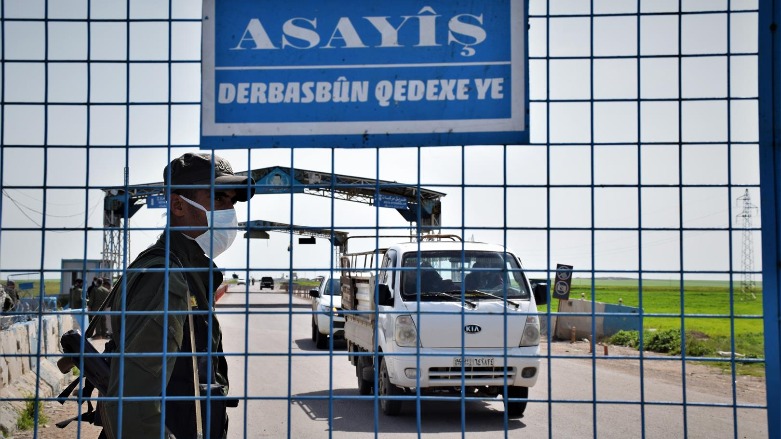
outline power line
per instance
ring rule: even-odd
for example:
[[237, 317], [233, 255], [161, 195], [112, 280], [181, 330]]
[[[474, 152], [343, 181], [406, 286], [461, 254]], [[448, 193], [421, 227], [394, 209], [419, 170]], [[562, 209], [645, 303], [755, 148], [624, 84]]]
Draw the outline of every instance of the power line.
[[[82, 211], [74, 214], [62, 215], [51, 214], [46, 212], [46, 209], [42, 212], [18, 201], [8, 193], [6, 189], [2, 189], [2, 194], [18, 208], [20, 212], [36, 226], [40, 227], [42, 226], [27, 213], [28, 212], [52, 218], [71, 218], [84, 215]], [[91, 217], [95, 210], [103, 200], [99, 199], [97, 201], [88, 212], [88, 219]], [[83, 227], [85, 223], [81, 224], [75, 228]]]
[[19, 209], [20, 213], [32, 222], [36, 227], [40, 228], [42, 225], [37, 222], [29, 215], [25, 212], [26, 206], [22, 205], [15, 200], [15, 199], [11, 197], [3, 190], [3, 195], [4, 195]]

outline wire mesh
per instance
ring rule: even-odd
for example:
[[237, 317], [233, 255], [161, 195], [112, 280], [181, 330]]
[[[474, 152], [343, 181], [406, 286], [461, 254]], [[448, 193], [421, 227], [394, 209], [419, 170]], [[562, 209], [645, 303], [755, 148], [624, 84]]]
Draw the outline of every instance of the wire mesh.
[[[225, 288], [208, 280], [209, 304], [193, 314], [221, 327], [234, 407], [229, 409], [229, 437], [308, 437], [381, 436], [513, 437], [524, 433], [558, 437], [679, 436], [762, 437], [779, 428], [769, 415], [764, 376], [779, 376], [778, 370], [765, 369], [766, 340], [762, 324], [775, 315], [763, 309], [759, 164], [758, 1], [599, 1], [533, 0], [528, 2], [530, 145], [350, 149], [253, 149], [212, 151], [258, 181], [253, 199], [236, 205], [240, 239], [215, 261], [220, 268], [196, 268], [195, 273], [224, 273]], [[62, 405], [56, 396], [66, 380], [56, 368], [60, 334], [70, 327], [86, 329], [88, 316], [110, 317], [112, 322], [133, 319], [135, 310], [88, 310], [90, 279], [110, 277], [127, 300], [131, 261], [173, 227], [161, 208], [177, 188], [161, 183], [168, 162], [199, 147], [201, 4], [194, 1], [4, 1], [0, 2], [2, 105], [0, 268], [7, 292], [13, 280], [21, 300], [2, 315], [0, 400], [30, 416], [32, 437], [96, 437], [101, 428], [75, 421], [61, 430], [42, 425], [92, 411], [87, 402], [118, 402], [120, 416], [134, 402], [193, 400], [167, 392], [165, 375], [176, 361], [189, 356], [164, 342], [158, 352], [128, 352], [123, 339], [114, 355], [85, 354], [83, 341], [73, 365], [81, 372], [91, 358], [116, 358], [122, 389], [125, 365], [135, 358], [161, 358], [160, 396], [74, 396]], [[468, 254], [477, 241], [500, 245], [523, 263], [506, 270], [553, 284], [557, 263], [574, 265], [571, 298], [524, 310], [524, 318], [537, 315], [542, 339], [531, 355], [510, 344], [513, 308], [509, 286], [498, 289], [501, 347], [489, 353], [468, 349], [469, 273], [490, 274], [492, 269], [473, 267]], [[427, 311], [421, 297], [389, 310], [348, 309], [324, 298], [329, 279], [374, 277], [402, 290], [402, 279], [414, 279], [422, 298], [425, 272], [401, 264], [403, 250], [419, 261], [433, 258], [428, 242], [414, 239], [431, 232], [457, 235], [456, 257], [438, 259], [440, 273], [450, 277], [458, 309]], [[380, 328], [371, 351], [335, 336], [346, 320], [364, 317], [386, 322], [410, 315], [422, 340], [436, 317], [456, 329], [455, 348], [430, 349], [426, 341], [381, 355]], [[540, 362], [528, 394], [514, 390], [505, 365], [530, 360]], [[160, 309], [138, 313], [161, 318], [163, 329], [187, 316], [163, 295]], [[409, 216], [381, 206], [379, 193], [401, 194], [417, 208]], [[415, 372], [407, 391], [390, 401], [383, 379], [399, 383], [402, 362]], [[163, 292], [175, 289], [168, 281], [183, 271], [169, 262], [148, 272], [164, 274]], [[461, 366], [477, 356], [496, 359], [491, 371]], [[455, 373], [447, 386], [426, 386], [433, 373]], [[505, 403], [527, 404], [522, 418], [510, 414]], [[483, 386], [470, 372], [502, 376]], [[211, 420], [213, 395], [206, 394], [203, 416]], [[443, 360], [453, 362], [453, 370], [427, 369]], [[340, 248], [342, 236], [369, 236]], [[16, 430], [16, 411], [0, 425]], [[356, 365], [372, 372], [362, 382]], [[212, 358], [210, 343], [199, 358]], [[27, 401], [40, 402], [40, 410], [31, 410]], [[77, 277], [85, 283], [70, 294]]]

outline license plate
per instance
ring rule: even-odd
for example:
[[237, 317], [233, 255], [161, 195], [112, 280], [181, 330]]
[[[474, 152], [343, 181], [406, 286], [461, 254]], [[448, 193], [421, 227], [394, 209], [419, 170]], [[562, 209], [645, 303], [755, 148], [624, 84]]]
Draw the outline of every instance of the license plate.
[[465, 357], [467, 358], [455, 357], [454, 360], [454, 367], [461, 367], [462, 365], [465, 367], [494, 367], [494, 358], [490, 357]]

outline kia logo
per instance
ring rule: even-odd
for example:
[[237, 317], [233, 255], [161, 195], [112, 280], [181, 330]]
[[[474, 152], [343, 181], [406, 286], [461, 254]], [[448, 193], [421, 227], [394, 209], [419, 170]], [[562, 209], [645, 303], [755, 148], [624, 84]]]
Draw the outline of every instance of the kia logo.
[[467, 325], [464, 327], [464, 331], [469, 334], [473, 334], [478, 333], [480, 332], [482, 328], [480, 326], [476, 325]]

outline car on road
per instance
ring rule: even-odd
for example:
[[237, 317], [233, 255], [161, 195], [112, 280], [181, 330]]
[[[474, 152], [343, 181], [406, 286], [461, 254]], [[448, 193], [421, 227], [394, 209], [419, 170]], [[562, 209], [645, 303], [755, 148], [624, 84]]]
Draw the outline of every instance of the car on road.
[[241, 278], [239, 278], [236, 280], [236, 284], [239, 285], [246, 285], [246, 283], [245, 279]]
[[[309, 294], [312, 299], [312, 308], [313, 312], [312, 325], [312, 340], [316, 345], [318, 349], [324, 349], [328, 348], [328, 339], [330, 335], [335, 340], [344, 338], [344, 324], [345, 320], [342, 311], [340, 280], [326, 277], [321, 282], [318, 288], [310, 290]], [[331, 334], [331, 328], [333, 328], [333, 334]]]
[[268, 288], [272, 290], [274, 289], [274, 281], [272, 277], [262, 277], [260, 281], [260, 290], [263, 290], [264, 288]]

